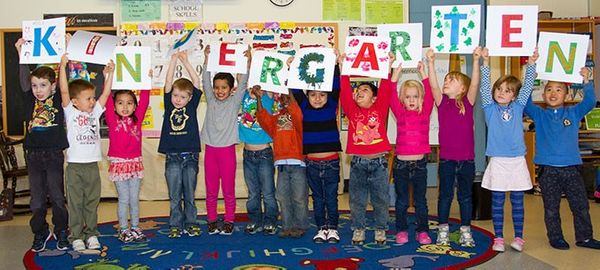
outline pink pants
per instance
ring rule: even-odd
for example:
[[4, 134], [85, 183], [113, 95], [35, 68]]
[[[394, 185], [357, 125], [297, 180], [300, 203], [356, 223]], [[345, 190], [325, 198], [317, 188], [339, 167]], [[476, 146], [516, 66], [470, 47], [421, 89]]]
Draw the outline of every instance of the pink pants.
[[236, 159], [235, 145], [223, 147], [215, 147], [206, 145], [204, 162], [206, 193], [206, 199], [207, 217], [209, 222], [217, 220], [218, 215], [217, 210], [218, 197], [220, 184], [222, 184], [222, 189], [225, 205], [225, 210], [224, 221], [229, 222], [234, 222], [236, 204], [235, 191]]

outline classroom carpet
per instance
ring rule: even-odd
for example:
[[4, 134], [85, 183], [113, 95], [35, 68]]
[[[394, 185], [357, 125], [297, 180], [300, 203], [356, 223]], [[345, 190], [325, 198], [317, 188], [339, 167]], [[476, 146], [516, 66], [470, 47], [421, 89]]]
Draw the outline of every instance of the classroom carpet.
[[[410, 230], [410, 241], [402, 246], [395, 243], [394, 215], [391, 211], [386, 245], [377, 245], [373, 239], [374, 230], [369, 229], [366, 234], [367, 238], [363, 245], [352, 245], [351, 240], [352, 235], [350, 213], [344, 210], [340, 214], [339, 229], [341, 241], [335, 244], [326, 243], [318, 244], [311, 241], [318, 228], [313, 224], [304, 236], [297, 239], [281, 238], [276, 235], [267, 236], [260, 233], [250, 235], [243, 233], [248, 217], [244, 214], [236, 215], [235, 231], [231, 236], [206, 234], [205, 217], [200, 217], [203, 233], [196, 237], [183, 236], [175, 239], [168, 238], [168, 217], [151, 217], [141, 219], [140, 226], [149, 238], [143, 242], [123, 243], [116, 238], [117, 221], [99, 224], [101, 250], [85, 250], [81, 252], [56, 250], [56, 241], [50, 240], [45, 251], [38, 253], [26, 251], [22, 259], [26, 269], [80, 269], [109, 270], [175, 269], [188, 270], [197, 269], [272, 270], [296, 269], [300, 270], [357, 269], [462, 269], [482, 263], [494, 257], [497, 253], [492, 250], [493, 233], [472, 225], [472, 231], [476, 246], [472, 248], [463, 247], [458, 244], [460, 223], [455, 219], [450, 220], [451, 246], [419, 245], [414, 238], [414, 216], [409, 214]], [[437, 226], [436, 217], [430, 216], [430, 235], [435, 244]], [[368, 225], [372, 223], [371, 213], [368, 212]]]

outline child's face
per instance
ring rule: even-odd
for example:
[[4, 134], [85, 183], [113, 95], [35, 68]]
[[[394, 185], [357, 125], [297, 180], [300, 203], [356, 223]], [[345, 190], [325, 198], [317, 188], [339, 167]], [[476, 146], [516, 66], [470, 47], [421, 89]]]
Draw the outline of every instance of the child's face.
[[417, 88], [413, 87], [408, 87], [403, 90], [403, 95], [401, 98], [403, 104], [407, 110], [412, 111], [417, 111], [419, 107], [419, 102], [421, 101], [419, 97], [419, 91]]
[[567, 90], [564, 83], [556, 82], [548, 82], [544, 89], [543, 97], [545, 102], [549, 108], [557, 108], [563, 106], [567, 94]]
[[76, 98], [71, 99], [74, 106], [81, 111], [86, 112], [92, 112], [94, 108], [95, 102], [96, 104], [95, 91], [92, 89], [87, 89], [82, 91], [75, 97]]
[[466, 90], [463, 85], [458, 79], [458, 78], [451, 76], [446, 76], [444, 80], [443, 88], [442, 89], [442, 93], [447, 95], [448, 97], [453, 98], [454, 98], [465, 91], [467, 91]]
[[32, 93], [35, 97], [38, 100], [42, 101], [46, 99], [51, 95], [54, 90], [56, 86], [56, 83], [51, 83], [48, 79], [42, 78], [38, 78], [32, 75], [31, 79], [31, 83]]
[[134, 101], [132, 96], [124, 93], [125, 94], [120, 94], [116, 96], [115, 101], [115, 110], [117, 114], [123, 117], [129, 116], [133, 114], [136, 108], [135, 101]]
[[325, 106], [327, 102], [327, 94], [326, 92], [316, 91], [309, 91], [308, 94], [308, 100], [311, 106], [316, 109], [319, 109]]
[[216, 81], [215, 79], [213, 86], [213, 90], [214, 94], [217, 99], [218, 100], [222, 101], [228, 98], [231, 94], [232, 89], [228, 84], [227, 80], [223, 79], [217, 79]]
[[503, 82], [500, 86], [499, 88], [495, 89], [494, 94], [494, 99], [498, 104], [503, 105], [507, 105], [515, 99], [515, 93], [513, 90], [509, 89], [506, 82]]
[[353, 95], [353, 97], [358, 106], [362, 108], [369, 108], [372, 106], [376, 99], [371, 88], [367, 85], [360, 85], [356, 90]]
[[181, 90], [177, 88], [173, 88], [171, 97], [171, 101], [175, 108], [180, 109], [186, 106], [189, 101], [191, 100], [191, 96], [188, 92]]

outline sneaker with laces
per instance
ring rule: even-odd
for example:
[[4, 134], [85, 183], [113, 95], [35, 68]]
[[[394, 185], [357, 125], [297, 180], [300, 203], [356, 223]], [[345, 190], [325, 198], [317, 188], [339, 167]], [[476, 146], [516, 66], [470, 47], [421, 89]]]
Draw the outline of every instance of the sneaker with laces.
[[364, 229], [355, 229], [353, 232], [352, 240], [352, 244], [355, 245], [363, 245], [365, 240], [365, 233]]
[[326, 241], [327, 241], [328, 234], [328, 230], [326, 229], [319, 229], [317, 233], [313, 238], [313, 242], [318, 243], [323, 243]]
[[475, 243], [471, 233], [470, 226], [461, 226], [460, 229], [460, 236], [459, 243], [464, 247], [474, 247], [475, 245]]
[[55, 236], [57, 240], [57, 249], [60, 250], [67, 250], [69, 247], [68, 234], [66, 230], [65, 230], [58, 232], [58, 234], [56, 235]]
[[198, 225], [192, 224], [193, 225], [189, 225], [184, 231], [184, 233], [188, 234], [188, 236], [193, 237], [201, 235], [202, 232], [200, 227]]
[[422, 231], [417, 233], [416, 237], [417, 243], [418, 241], [420, 245], [427, 245], [432, 243], [432, 241], [430, 237], [426, 231]]
[[[500, 252], [504, 252], [505, 250], [504, 239], [500, 237], [495, 237], [494, 240], [492, 248], [495, 251]], [[512, 247], [512, 244], [511, 245]]]
[[129, 243], [133, 241], [134, 241], [135, 237], [129, 229], [121, 229], [119, 233], [118, 239], [123, 242], [125, 243]]
[[576, 242], [576, 246], [588, 248], [595, 249], [600, 249], [600, 241], [592, 238], [582, 241], [580, 241]]
[[224, 222], [223, 225], [220, 230], [220, 234], [223, 235], [232, 235], [232, 234], [234, 230], [234, 224], [231, 222]]
[[171, 238], [180, 238], [182, 234], [182, 232], [179, 228], [175, 227], [171, 227], [169, 231], [168, 237]]
[[209, 221], [208, 224], [208, 234], [210, 235], [219, 234], [220, 232], [218, 224], [219, 223], [215, 220], [216, 221]]
[[143, 232], [139, 227], [134, 227], [131, 229], [131, 233], [132, 233], [134, 237], [134, 241], [142, 241], [146, 240], [146, 236]]
[[519, 237], [515, 237], [515, 238], [511, 244], [510, 246], [515, 250], [521, 252], [523, 249], [525, 241], [521, 238]]
[[438, 228], [438, 233], [436, 243], [438, 245], [443, 245], [447, 246], [450, 244], [449, 235], [449, 228], [448, 224], [440, 224]]
[[386, 243], [386, 234], [385, 230], [380, 229], [376, 229], [378, 230], [375, 230], [374, 239], [377, 244], [381, 245], [385, 245]]
[[81, 251], [86, 249], [86, 247], [82, 239], [77, 239], [72, 242], [72, 246], [74, 251]]
[[398, 244], [402, 245], [407, 243], [408, 241], [408, 232], [406, 231], [400, 231], [402, 232], [398, 232], [395, 236], [395, 240], [396, 244]]
[[31, 250], [34, 252], [40, 252], [45, 250], [47, 242], [53, 237], [53, 234], [48, 230], [43, 233], [37, 234], [34, 235], [34, 241], [33, 241]]
[[275, 235], [277, 232], [277, 227], [273, 225], [265, 225], [263, 229], [263, 234], [266, 235]]
[[87, 240], [87, 248], [90, 249], [100, 249], [101, 247], [101, 246], [98, 240], [97, 236], [90, 236]]
[[327, 235], [327, 242], [330, 243], [334, 244], [339, 242], [340, 240], [339, 234], [337, 230], [338, 229], [329, 229]]
[[249, 224], [245, 227], [244, 232], [247, 234], [253, 235], [257, 233], [262, 231], [263, 229], [262, 227], [257, 225], [258, 224]]

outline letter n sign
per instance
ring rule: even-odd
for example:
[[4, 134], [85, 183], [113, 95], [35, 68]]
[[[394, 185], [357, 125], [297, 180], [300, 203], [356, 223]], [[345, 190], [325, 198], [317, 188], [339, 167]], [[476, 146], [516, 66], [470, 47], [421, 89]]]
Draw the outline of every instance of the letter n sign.
[[115, 48], [113, 59], [115, 66], [115, 74], [113, 78], [113, 84], [112, 89], [128, 89], [145, 90], [151, 88], [151, 79], [148, 75], [150, 68], [151, 51], [149, 47], [119, 46]]

